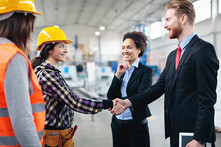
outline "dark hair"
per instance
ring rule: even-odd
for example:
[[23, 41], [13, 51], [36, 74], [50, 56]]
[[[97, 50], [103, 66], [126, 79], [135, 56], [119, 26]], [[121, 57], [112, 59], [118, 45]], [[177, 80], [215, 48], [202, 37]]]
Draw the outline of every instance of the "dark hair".
[[39, 56], [32, 59], [32, 65], [33, 69], [39, 65], [47, 59], [49, 55], [49, 51], [53, 50], [55, 45], [59, 43], [57, 42], [55, 43], [51, 43], [45, 44], [45, 45], [41, 51]]
[[176, 13], [175, 13], [178, 18], [182, 17], [181, 16], [181, 15], [185, 14], [189, 17], [187, 19], [189, 23], [189, 24], [193, 25], [195, 20], [195, 10], [193, 4], [187, 0], [173, 0], [173, 1], [167, 4], [167, 10], [170, 9], [175, 9], [176, 11]]
[[8, 18], [4, 20], [0, 21], [0, 37], [2, 37], [6, 38], [10, 40], [22, 50], [23, 52], [30, 51], [29, 47], [29, 43], [31, 40], [30, 35], [33, 31], [35, 19], [36, 18], [33, 14], [29, 14], [29, 12], [26, 16], [24, 13], [14, 13], [13, 15]]
[[132, 39], [135, 43], [136, 47], [136, 48], [140, 48], [141, 50], [140, 55], [139, 53], [138, 57], [144, 56], [143, 55], [147, 46], [147, 41], [148, 41], [147, 37], [144, 33], [140, 32], [139, 32], [133, 31], [135, 32], [129, 32], [125, 34], [124, 33], [123, 40], [123, 41], [127, 39], [128, 38]]

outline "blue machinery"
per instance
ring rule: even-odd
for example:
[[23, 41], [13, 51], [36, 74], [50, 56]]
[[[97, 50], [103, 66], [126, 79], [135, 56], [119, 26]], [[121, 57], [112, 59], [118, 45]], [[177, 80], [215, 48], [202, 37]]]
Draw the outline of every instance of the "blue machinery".
[[[141, 63], [145, 65], [150, 64], [148, 63], [147, 62], [147, 61], [149, 57], [148, 58], [147, 53], [149, 56], [150, 50], [150, 41], [147, 45], [147, 47], [144, 53], [144, 55], [139, 59], [141, 59]], [[144, 33], [145, 35], [145, 27], [147, 27], [143, 24], [136, 24], [134, 27], [134, 31], [139, 31]], [[160, 72], [160, 71], [156, 65], [147, 65], [152, 68], [153, 71], [153, 75], [155, 75], [159, 76]]]
[[74, 42], [75, 49], [78, 49], [78, 37], [79, 36], [75, 35], [75, 44]]

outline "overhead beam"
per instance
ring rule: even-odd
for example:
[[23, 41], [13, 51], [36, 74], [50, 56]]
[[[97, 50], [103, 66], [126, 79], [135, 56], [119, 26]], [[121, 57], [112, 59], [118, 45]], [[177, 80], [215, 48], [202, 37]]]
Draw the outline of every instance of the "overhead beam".
[[78, 24], [84, 10], [84, 8], [88, 0], [83, 0], [83, 2], [80, 10], [77, 18], [75, 22], [75, 24]]
[[134, 0], [132, 1], [124, 7], [122, 8], [120, 12], [116, 15], [115, 16], [114, 18], [109, 21], [106, 25], [107, 27], [111, 25], [123, 12], [124, 14], [124, 11], [128, 9], [135, 1]]
[[[94, 7], [93, 12], [95, 12], [101, 5], [101, 3], [102, 2], [98, 1], [97, 0], [96, 7]], [[89, 23], [93, 17], [91, 17], [95, 14], [91, 13], [88, 20], [87, 20], [85, 24], [89, 25]]]
[[102, 24], [100, 23], [102, 22], [105, 17], [106, 19], [107, 14], [112, 10], [118, 0], [115, 0], [109, 8], [103, 15], [100, 20], [96, 23], [97, 26]]

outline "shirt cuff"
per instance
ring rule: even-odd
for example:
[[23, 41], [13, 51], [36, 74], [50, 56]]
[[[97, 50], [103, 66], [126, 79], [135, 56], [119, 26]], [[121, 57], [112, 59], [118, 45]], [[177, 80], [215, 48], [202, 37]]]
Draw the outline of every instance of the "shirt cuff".
[[113, 104], [112, 100], [103, 100], [103, 109], [106, 109], [111, 108], [112, 109], [113, 108]]

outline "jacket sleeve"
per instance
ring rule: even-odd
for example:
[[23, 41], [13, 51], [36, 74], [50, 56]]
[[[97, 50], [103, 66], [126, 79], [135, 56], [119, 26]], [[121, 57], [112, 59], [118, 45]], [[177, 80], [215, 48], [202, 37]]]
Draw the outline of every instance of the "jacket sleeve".
[[63, 102], [67, 105], [72, 109], [78, 112], [83, 113], [90, 114], [88, 113], [93, 114], [97, 113], [103, 109], [105, 109], [112, 104], [112, 101], [107, 101], [103, 102], [102, 100], [93, 99], [85, 98], [80, 98], [72, 92], [69, 86], [65, 83], [63, 78], [61, 76], [57, 76], [54, 72], [50, 72], [46, 70], [44, 70], [41, 75], [40, 82], [41, 88], [42, 86], [43, 93], [51, 96], [55, 98], [58, 98], [56, 99]]
[[219, 62], [216, 56], [215, 51], [212, 45], [211, 44], [207, 44], [207, 45], [200, 49], [200, 50], [196, 58], [195, 66], [196, 68], [196, 76], [198, 91], [198, 105], [199, 105], [197, 113], [196, 124], [194, 135], [194, 139], [198, 140], [196, 141], [201, 141], [206, 142], [211, 135], [211, 130], [214, 129], [214, 105], [216, 101], [216, 95], [217, 75], [217, 71], [219, 67]]
[[114, 100], [116, 98], [121, 98], [121, 93], [120, 89], [121, 89], [122, 80], [117, 78], [114, 74], [114, 77], [107, 93], [107, 98], [110, 100]]
[[156, 84], [155, 84], [148, 88], [146, 88], [146, 90], [128, 98], [131, 102], [133, 107], [136, 109], [136, 108], [143, 107], [154, 101], [160, 97], [165, 91], [165, 68], [164, 70], [161, 74]]

